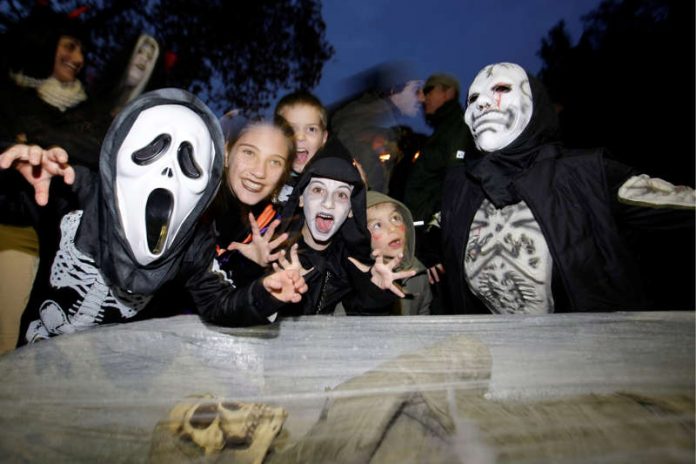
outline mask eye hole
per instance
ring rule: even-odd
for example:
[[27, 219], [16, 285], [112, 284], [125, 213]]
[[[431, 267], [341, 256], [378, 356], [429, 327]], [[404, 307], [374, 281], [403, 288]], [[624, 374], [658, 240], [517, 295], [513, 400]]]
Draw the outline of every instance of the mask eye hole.
[[159, 134], [154, 140], [144, 147], [134, 152], [131, 157], [134, 163], [141, 166], [147, 165], [153, 162], [161, 156], [169, 147], [171, 143], [171, 136], [168, 134]]
[[497, 84], [493, 87], [493, 91], [497, 93], [508, 93], [512, 90], [512, 86], [508, 84], [499, 84], [501, 83]]
[[177, 155], [179, 164], [183, 173], [188, 177], [194, 179], [200, 178], [202, 174], [202, 170], [196, 163], [194, 159], [193, 148], [189, 142], [184, 142], [179, 145]]
[[468, 103], [471, 104], [475, 102], [478, 98], [479, 94], [477, 93], [473, 93], [475, 94], [471, 94], [468, 99]]

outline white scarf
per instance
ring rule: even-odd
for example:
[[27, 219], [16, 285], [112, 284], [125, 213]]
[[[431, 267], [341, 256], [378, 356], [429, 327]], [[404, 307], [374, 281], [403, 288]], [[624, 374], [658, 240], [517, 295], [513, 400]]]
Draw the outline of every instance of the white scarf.
[[39, 96], [43, 101], [63, 112], [87, 99], [87, 96], [80, 81], [76, 79], [72, 82], [68, 83], [64, 83], [52, 76], [46, 79], [38, 79], [27, 76], [20, 73], [10, 73], [13, 79], [20, 87], [36, 88]]

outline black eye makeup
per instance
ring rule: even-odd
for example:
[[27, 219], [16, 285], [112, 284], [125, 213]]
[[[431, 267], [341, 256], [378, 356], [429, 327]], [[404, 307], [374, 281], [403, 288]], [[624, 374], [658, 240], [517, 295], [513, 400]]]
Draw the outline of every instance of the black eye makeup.
[[151, 142], [144, 147], [134, 152], [131, 156], [132, 161], [136, 164], [142, 166], [150, 164], [159, 158], [169, 147], [171, 143], [171, 136], [168, 134], [160, 134]]

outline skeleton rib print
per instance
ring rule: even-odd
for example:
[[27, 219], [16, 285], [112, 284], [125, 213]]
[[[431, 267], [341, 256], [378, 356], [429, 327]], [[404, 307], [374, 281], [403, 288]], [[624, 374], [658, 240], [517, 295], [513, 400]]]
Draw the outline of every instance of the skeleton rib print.
[[475, 216], [468, 241], [464, 264], [467, 277], [467, 283], [473, 293], [477, 294], [493, 313], [544, 313], [553, 311], [553, 300], [550, 287], [552, 263], [550, 254], [544, 238], [537, 223], [527, 205], [523, 202], [497, 209], [488, 200], [484, 200]]
[[59, 249], [51, 269], [50, 280], [51, 285], [56, 288], [72, 288], [79, 296], [70, 307], [67, 314], [72, 325], [77, 329], [97, 324], [103, 322], [105, 312], [109, 310], [117, 310], [122, 318], [130, 318], [135, 316], [146, 304], [151, 297], [139, 295], [131, 295], [117, 288], [110, 288], [106, 285], [100, 272], [94, 265], [94, 261], [75, 247], [75, 236], [82, 217], [82, 210], [67, 214], [61, 221], [61, 237]]

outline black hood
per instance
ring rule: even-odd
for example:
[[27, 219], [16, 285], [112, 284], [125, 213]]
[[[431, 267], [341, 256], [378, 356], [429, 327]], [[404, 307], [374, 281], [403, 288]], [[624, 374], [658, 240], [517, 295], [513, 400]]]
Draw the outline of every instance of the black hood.
[[[219, 186], [222, 174], [224, 158], [224, 142], [218, 119], [205, 104], [193, 95], [183, 90], [169, 88], [147, 93], [131, 102], [116, 116], [109, 129], [102, 144], [99, 163], [99, 181], [95, 188], [95, 194], [85, 200], [83, 221], [78, 232], [77, 242], [78, 248], [92, 256], [108, 284], [114, 285], [137, 294], [151, 294], [178, 272], [185, 252], [198, 228], [200, 217], [214, 197]], [[154, 261], [146, 265], [139, 264], [134, 257], [120, 220], [115, 189], [116, 157], [120, 147], [140, 113], [147, 109], [161, 105], [181, 105], [193, 111], [202, 119], [209, 130], [215, 151], [208, 184], [193, 210], [182, 224], [170, 246]]]
[[333, 139], [322, 148], [305, 168], [297, 183], [282, 212], [282, 220], [281, 231], [290, 233], [291, 240], [298, 237], [305, 222], [303, 211], [299, 206], [299, 200], [305, 188], [309, 183], [312, 177], [322, 177], [348, 183], [353, 186], [351, 198], [352, 217], [347, 218], [332, 241], [340, 237], [344, 242], [349, 255], [363, 262], [371, 262], [370, 236], [367, 229], [366, 212], [366, 187], [346, 148], [338, 140]]
[[559, 142], [559, 121], [553, 104], [543, 84], [525, 70], [529, 81], [533, 102], [533, 111], [530, 121], [521, 134], [513, 141], [505, 147], [496, 151], [487, 153], [483, 152], [481, 158], [471, 170], [471, 175], [480, 182], [487, 197], [499, 208], [506, 205], [517, 203], [520, 199], [511, 185], [515, 177], [531, 166], [543, 146]]

